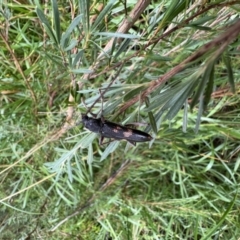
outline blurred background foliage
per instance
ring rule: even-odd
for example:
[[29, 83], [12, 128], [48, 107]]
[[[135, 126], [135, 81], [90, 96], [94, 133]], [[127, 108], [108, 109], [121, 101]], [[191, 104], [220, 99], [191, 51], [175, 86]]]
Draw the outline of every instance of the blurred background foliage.
[[[147, 0], [59, 1], [54, 0], [45, 2], [31, 1], [0, 1], [0, 98], [0, 140], [1, 145], [0, 156], [0, 239], [237, 239], [240, 234], [239, 208], [239, 144], [240, 140], [239, 61], [240, 6], [239, 1], [153, 1]], [[138, 144], [135, 148], [125, 141], [115, 141], [99, 145], [97, 135], [84, 129], [81, 123], [81, 114], [87, 112], [86, 105], [95, 115], [102, 113], [105, 119], [123, 124], [136, 122], [144, 124], [138, 128], [154, 136], [151, 142]]]

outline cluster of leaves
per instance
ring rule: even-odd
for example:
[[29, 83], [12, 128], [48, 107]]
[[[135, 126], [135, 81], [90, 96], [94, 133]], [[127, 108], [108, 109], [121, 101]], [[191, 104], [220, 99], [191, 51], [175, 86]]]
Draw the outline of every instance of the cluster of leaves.
[[[239, 38], [238, 14], [240, 9], [235, 1], [204, 3], [186, 1], [122, 1], [112, 0], [99, 2], [83, 0], [62, 3], [52, 0], [49, 5], [34, 4], [1, 3], [0, 8], [2, 25], [0, 35], [0, 59], [1, 124], [0, 129], [1, 148], [0, 227], [3, 237], [14, 239], [39, 235], [43, 238], [71, 238], [75, 237], [86, 239], [145, 239], [176, 238], [183, 239], [236, 238], [239, 234], [238, 208], [240, 204], [238, 195], [239, 179], [239, 105], [238, 92]], [[155, 139], [148, 144], [140, 144], [135, 148], [123, 141], [98, 146], [97, 135], [75, 125], [79, 122], [79, 115], [87, 111], [85, 104], [97, 115], [101, 111], [106, 118], [123, 124], [136, 121], [150, 123], [144, 130], [151, 133]]]

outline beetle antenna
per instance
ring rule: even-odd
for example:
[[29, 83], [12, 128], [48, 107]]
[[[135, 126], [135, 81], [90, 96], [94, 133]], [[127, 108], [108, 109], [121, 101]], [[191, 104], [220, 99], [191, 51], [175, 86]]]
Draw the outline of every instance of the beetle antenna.
[[81, 101], [83, 105], [84, 105], [87, 110], [88, 111], [84, 114], [87, 115], [87, 113], [89, 113], [94, 117], [96, 118], [96, 114], [95, 114], [90, 111], [92, 107], [91, 105], [90, 109], [86, 104], [83, 98], [81, 98]]
[[104, 95], [108, 90], [117, 78], [119, 75], [123, 67], [123, 63], [122, 63], [116, 73], [112, 78], [108, 86], [102, 91], [100, 91], [100, 95], [93, 103], [89, 108], [86, 109], [88, 109], [87, 113], [91, 113], [91, 110], [94, 106], [99, 100], [99, 99], [103, 99]]

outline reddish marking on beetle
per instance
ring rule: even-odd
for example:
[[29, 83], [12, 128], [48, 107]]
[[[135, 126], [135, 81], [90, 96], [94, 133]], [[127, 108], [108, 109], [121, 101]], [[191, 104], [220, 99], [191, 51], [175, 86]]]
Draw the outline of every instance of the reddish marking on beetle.
[[124, 137], [128, 138], [129, 137], [133, 135], [133, 133], [131, 129], [128, 129], [128, 131], [123, 132]]

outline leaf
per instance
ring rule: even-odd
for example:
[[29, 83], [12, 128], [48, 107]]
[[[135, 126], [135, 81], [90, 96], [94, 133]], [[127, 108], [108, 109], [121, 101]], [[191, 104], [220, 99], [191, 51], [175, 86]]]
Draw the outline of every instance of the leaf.
[[78, 144], [79, 147], [85, 149], [83, 148], [87, 148], [91, 143], [92, 145], [93, 140], [97, 137], [97, 134], [95, 133], [91, 133], [93, 132], [90, 133], [86, 135], [82, 138], [81, 139]]
[[174, 88], [176, 89], [168, 89], [165, 91], [161, 93], [157, 96], [151, 99], [151, 104], [146, 109], [146, 111], [149, 111], [154, 109], [157, 108], [159, 109], [161, 107], [168, 101], [169, 101], [170, 97], [171, 99], [172, 97], [176, 91], [173, 90], [175, 90], [179, 91], [175, 88], [179, 88], [180, 89], [178, 84], [178, 86]]
[[188, 116], [188, 100], [186, 99], [184, 106], [183, 121], [183, 125], [182, 126], [183, 132], [185, 132], [186, 134], [187, 130]]
[[114, 55], [114, 51], [117, 44], [117, 38], [114, 38], [112, 45], [111, 50], [108, 57], [108, 63], [110, 66], [113, 57]]
[[156, 61], [167, 61], [165, 62], [170, 61], [172, 60], [172, 58], [165, 56], [164, 56], [157, 54], [152, 53], [148, 53], [147, 55], [146, 53], [146, 58], [149, 59]]
[[190, 25], [188, 26], [198, 30], [210, 31], [213, 29], [211, 28], [206, 26], [196, 25]]
[[77, 64], [81, 59], [84, 53], [84, 52], [81, 48], [79, 51], [78, 49], [78, 53], [74, 56], [76, 57], [72, 57], [74, 58], [73, 62], [72, 67], [76, 67]]
[[[154, 133], [157, 135], [158, 130], [157, 129], [156, 122], [153, 114], [150, 110], [150, 112], [148, 112], [148, 115], [150, 122], [151, 127]], [[145, 103], [147, 107], [148, 107], [150, 103], [149, 104], [149, 99], [147, 98], [145, 98]]]
[[60, 15], [58, 10], [58, 6], [56, 0], [52, 0], [53, 13], [54, 23], [55, 28], [56, 38], [58, 45], [60, 42], [61, 35], [60, 20]]
[[127, 38], [125, 38], [121, 43], [121, 44], [117, 50], [114, 56], [115, 59], [121, 54], [125, 52], [128, 47], [130, 42], [131, 42], [131, 39]]
[[199, 86], [194, 96], [190, 105], [192, 110], [194, 106], [195, 106], [197, 101], [199, 101], [200, 94], [201, 95], [203, 95], [203, 93], [208, 82], [210, 78], [211, 74], [213, 74], [212, 71], [214, 71], [214, 65], [217, 59], [218, 58], [211, 59], [210, 57], [210, 60], [206, 62], [204, 68], [205, 66], [205, 71], [203, 76], [201, 80], [199, 80]]
[[131, 99], [135, 96], [141, 92], [142, 92], [143, 89], [145, 89], [145, 86], [141, 86], [139, 87], [138, 87], [130, 91], [126, 94], [125, 95], [123, 98], [124, 101], [126, 102]]
[[82, 19], [83, 15], [81, 14], [79, 15], [73, 19], [73, 20], [67, 29], [65, 33], [64, 32], [61, 38], [60, 44], [62, 48], [65, 48], [67, 45], [70, 38], [70, 36], [73, 30], [78, 26]]
[[101, 157], [100, 161], [102, 161], [107, 158], [109, 154], [115, 151], [118, 146], [120, 142], [121, 141], [114, 141], [110, 143], [104, 151]]
[[178, 112], [182, 107], [184, 103], [188, 97], [194, 90], [197, 82], [196, 80], [193, 80], [188, 83], [190, 84], [185, 85], [181, 91], [175, 95], [173, 96], [172, 100], [167, 103], [163, 108], [163, 110], [168, 109], [170, 106], [170, 109], [165, 118], [170, 120], [173, 119]]
[[231, 87], [232, 92], [235, 93], [235, 85], [233, 72], [231, 62], [231, 58], [230, 58], [228, 53], [226, 53], [223, 55], [223, 59], [227, 69], [228, 77], [228, 81]]
[[168, 118], [171, 118], [181, 107], [188, 96], [194, 90], [197, 80], [198, 75], [196, 74], [192, 74], [194, 75], [189, 76], [187, 80], [174, 86], [169, 89], [167, 89], [158, 96], [152, 99], [152, 101], [150, 105], [145, 111], [149, 111], [155, 108], [161, 108], [162, 113], [166, 110], [170, 108], [171, 108], [169, 114]]
[[90, 26], [89, 19], [90, 14], [89, 11], [90, 6], [89, 8], [90, 1], [88, 0], [79, 0], [78, 3], [79, 1], [79, 6], [80, 12], [81, 12], [83, 16], [82, 20], [84, 32], [85, 35], [87, 35], [89, 31], [89, 24]]
[[157, 135], [158, 131], [156, 123], [154, 116], [152, 112], [148, 112], [148, 115], [150, 122], [151, 127], [154, 133]]
[[189, 25], [202, 25], [211, 20], [216, 18], [216, 16], [211, 15], [213, 16], [211, 16], [208, 15], [201, 17], [196, 20], [191, 22]]
[[88, 153], [87, 162], [89, 166], [92, 165], [93, 161], [93, 149], [92, 144], [89, 144], [88, 151]]
[[71, 41], [69, 45], [70, 46], [68, 46], [63, 50], [68, 51], [69, 51], [75, 47], [78, 43], [79, 42], [75, 39], [71, 39]]
[[70, 160], [66, 162], [66, 167], [69, 181], [72, 183], [73, 181], [73, 176], [72, 172], [71, 161]]
[[58, 44], [57, 37], [55, 35], [54, 31], [53, 31], [49, 22], [44, 14], [41, 9], [37, 8], [36, 10], [37, 14], [45, 29], [48, 35], [57, 46]]
[[[111, 104], [109, 104], [106, 108], [105, 107], [103, 112], [105, 116], [106, 115], [107, 115], [111, 113], [115, 110], [116, 110], [120, 103], [121, 105], [122, 101], [122, 98], [120, 98], [116, 100], [111, 102]], [[118, 116], [118, 113], [117, 114]], [[114, 116], [113, 117], [114, 119]]]
[[213, 91], [214, 83], [214, 68], [213, 68], [209, 76], [209, 79], [205, 90], [204, 99], [204, 103], [203, 110], [206, 110], [207, 108], [207, 106], [211, 98], [211, 95]]
[[202, 116], [204, 103], [203, 94], [200, 96], [199, 102], [199, 106], [198, 113], [196, 121], [195, 129], [194, 132], [197, 133], [199, 129], [201, 121], [201, 118]]
[[168, 25], [175, 17], [187, 7], [189, 3], [186, 1], [169, 1], [170, 4], [169, 5], [167, 8], [167, 9], [157, 29], [157, 32], [160, 29], [162, 29]]
[[118, 33], [119, 32], [114, 33], [110, 32], [97, 32], [99, 33], [94, 33], [94, 35], [106, 36], [110, 38], [122, 38], [133, 39], [137, 39], [141, 37], [132, 34]]
[[93, 70], [89, 69], [77, 68], [79, 69], [71, 69], [70, 71], [73, 73], [77, 74], [81, 73], [88, 74], [93, 72]]
[[104, 8], [99, 14], [92, 27], [92, 32], [95, 32], [97, 27], [99, 26], [97, 25], [100, 25], [104, 19], [106, 15], [108, 15], [110, 11], [114, 5], [116, 1], [117, 0], [110, 0]]

